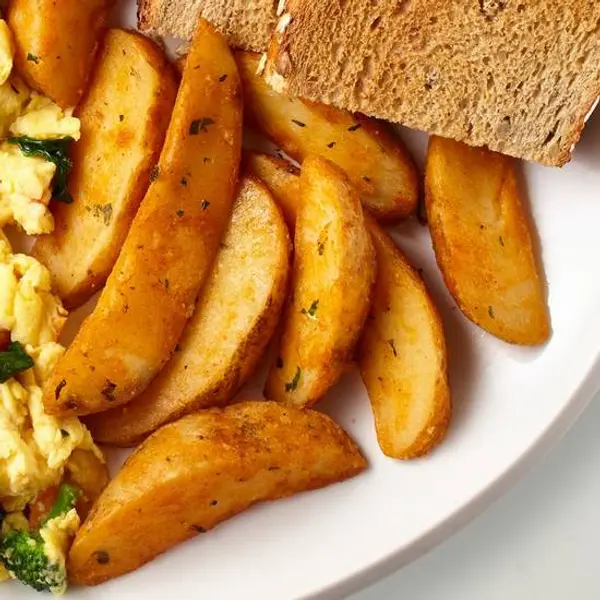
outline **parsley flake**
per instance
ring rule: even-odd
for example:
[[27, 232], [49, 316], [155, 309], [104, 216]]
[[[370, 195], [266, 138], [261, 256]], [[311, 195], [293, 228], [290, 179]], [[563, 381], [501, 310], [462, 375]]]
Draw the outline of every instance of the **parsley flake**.
[[311, 305], [308, 310], [304, 308], [302, 308], [301, 313], [302, 314], [313, 320], [317, 320], [315, 316], [318, 309], [319, 304], [319, 300], [318, 299], [314, 301], [313, 301]]
[[197, 135], [201, 132], [208, 132], [208, 127], [216, 123], [212, 118], [206, 117], [202, 117], [204, 118], [197, 119], [192, 122], [189, 129], [189, 135]]
[[285, 391], [288, 392], [295, 391], [297, 388], [301, 375], [302, 371], [301, 370], [298, 366], [295, 374], [293, 378], [290, 382], [285, 384]]
[[27, 60], [36, 64], [39, 64], [40, 60], [38, 56], [33, 54], [29, 52], [27, 55]]

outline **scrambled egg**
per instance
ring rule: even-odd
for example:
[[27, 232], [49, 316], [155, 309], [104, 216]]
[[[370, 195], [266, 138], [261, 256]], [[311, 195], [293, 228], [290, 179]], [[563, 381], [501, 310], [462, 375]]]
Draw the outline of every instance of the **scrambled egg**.
[[[75, 508], [64, 515], [50, 520], [40, 529], [40, 534], [44, 542], [46, 553], [52, 564], [65, 568], [66, 556], [70, 544], [70, 541], [80, 527], [80, 520]], [[61, 595], [66, 590], [67, 582], [66, 579], [62, 587], [52, 589], [52, 594]]]
[[[77, 141], [80, 137], [80, 121], [74, 117], [72, 108], [64, 110], [49, 99], [29, 90], [17, 76], [11, 74], [13, 66], [13, 45], [11, 33], [5, 21], [0, 19], [0, 134], [1, 138], [14, 137], [27, 137], [39, 140], [48, 140], [70, 137]], [[27, 234], [37, 235], [51, 232], [54, 228], [54, 222], [48, 206], [52, 193], [52, 182], [56, 168], [55, 164], [42, 157], [34, 156], [26, 157], [16, 145], [5, 142], [0, 145], [0, 228], [9, 223], [17, 223]]]
[[[54, 228], [54, 221], [48, 208], [56, 169], [55, 163], [38, 154], [26, 156], [19, 146], [5, 141], [10, 137], [49, 140], [70, 137], [77, 141], [80, 137], [80, 121], [73, 116], [73, 109], [62, 109], [48, 98], [31, 91], [13, 71], [14, 43], [7, 23], [0, 18], [0, 330], [9, 330], [11, 341], [20, 342], [34, 362], [33, 368], [20, 373], [0, 385], [0, 508], [9, 512], [3, 520], [0, 535], [16, 529], [28, 529], [29, 524], [22, 511], [39, 493], [60, 482], [75, 450], [91, 452], [104, 461], [87, 428], [75, 417], [60, 419], [46, 414], [42, 402], [42, 387], [65, 350], [57, 341], [67, 315], [59, 299], [52, 294], [51, 278], [47, 269], [35, 259], [22, 254], [14, 254], [1, 228], [7, 224], [17, 224], [28, 234], [36, 235], [51, 232]], [[48, 521], [40, 530], [47, 555], [53, 563], [63, 566], [70, 541], [80, 526], [79, 516], [74, 508], [65, 515]], [[10, 579], [10, 575], [0, 563], [0, 581]], [[63, 593], [63, 588], [52, 592]]]
[[34, 348], [56, 341], [65, 322], [67, 313], [59, 299], [52, 294], [50, 274], [46, 268], [34, 258], [21, 254], [14, 254], [6, 237], [0, 233], [0, 328], [11, 331], [11, 339]]
[[11, 331], [11, 339], [24, 345], [35, 366], [0, 385], [0, 499], [5, 509], [20, 510], [40, 492], [59, 482], [66, 464], [73, 451], [79, 449], [94, 452], [102, 461], [102, 454], [95, 445], [87, 428], [75, 417], [61, 419], [45, 414], [42, 402], [42, 387], [65, 349], [56, 342], [66, 318], [66, 312], [58, 299], [51, 292], [50, 275], [46, 268], [33, 258], [13, 253], [8, 241], [0, 231], [0, 327]]

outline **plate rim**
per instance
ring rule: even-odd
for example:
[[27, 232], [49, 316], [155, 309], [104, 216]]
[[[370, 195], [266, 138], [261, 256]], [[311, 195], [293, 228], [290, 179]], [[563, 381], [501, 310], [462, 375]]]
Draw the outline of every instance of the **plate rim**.
[[317, 591], [300, 596], [295, 600], [342, 600], [388, 577], [422, 557], [458, 533], [471, 522], [481, 515], [528, 474], [531, 469], [554, 448], [575, 424], [600, 391], [600, 346], [589, 368], [563, 407], [540, 435], [534, 439], [520, 457], [507, 467], [485, 487], [475, 494], [472, 498], [427, 531], [421, 537], [377, 560], [354, 573]]

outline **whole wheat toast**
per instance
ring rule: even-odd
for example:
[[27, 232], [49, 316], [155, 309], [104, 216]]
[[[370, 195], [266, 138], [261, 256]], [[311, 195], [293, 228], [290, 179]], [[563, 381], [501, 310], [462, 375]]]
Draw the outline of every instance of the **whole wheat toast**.
[[597, 103], [600, 92], [600, 3], [596, 0], [378, 0], [283, 0], [278, 24], [266, 59], [266, 78], [279, 91], [392, 121], [442, 136], [550, 165], [561, 165], [568, 161], [588, 116]]

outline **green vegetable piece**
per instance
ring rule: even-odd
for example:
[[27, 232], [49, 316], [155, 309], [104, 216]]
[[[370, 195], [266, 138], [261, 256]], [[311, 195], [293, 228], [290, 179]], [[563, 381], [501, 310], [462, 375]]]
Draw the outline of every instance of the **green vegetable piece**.
[[66, 587], [66, 570], [64, 566], [52, 563], [46, 553], [44, 541], [38, 532], [16, 531], [10, 531], [0, 542], [0, 560], [4, 566], [16, 579], [38, 591], [50, 591], [58, 594], [63, 592]]
[[54, 177], [53, 194], [53, 200], [68, 204], [72, 203], [73, 199], [67, 187], [67, 178], [72, 166], [72, 162], [68, 156], [70, 145], [74, 140], [70, 137], [52, 140], [39, 140], [25, 136], [8, 138], [8, 142], [18, 146], [23, 154], [28, 157], [38, 156], [56, 165], [56, 172]]
[[4, 383], [18, 373], [34, 366], [34, 360], [26, 353], [24, 348], [21, 343], [15, 341], [10, 343], [6, 350], [0, 352], [0, 383]]
[[[45, 544], [39, 530], [34, 531], [11, 531], [0, 540], [0, 561], [3, 565], [16, 579], [38, 591], [49, 591], [55, 594], [62, 594], [67, 588], [67, 575], [65, 565], [52, 562], [46, 551]], [[42, 529], [52, 519], [66, 514], [74, 507], [81, 493], [78, 487], [67, 484], [61, 484], [56, 500], [47, 517], [41, 524]]]
[[57, 496], [57, 498], [48, 515], [42, 523], [42, 527], [50, 520], [67, 514], [71, 509], [75, 508], [77, 502], [81, 494], [81, 490], [77, 487], [72, 485], [63, 483], [60, 487]]

